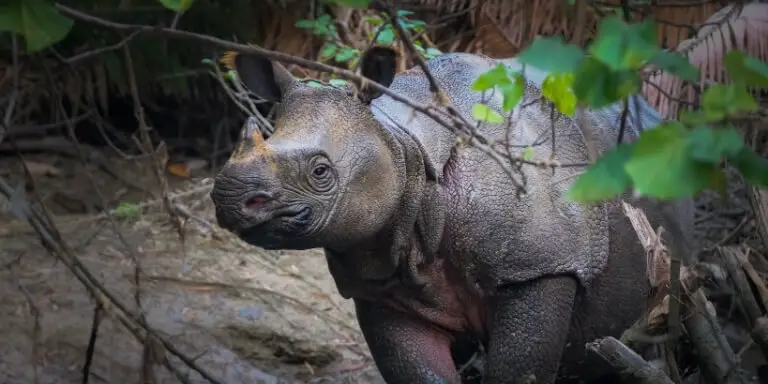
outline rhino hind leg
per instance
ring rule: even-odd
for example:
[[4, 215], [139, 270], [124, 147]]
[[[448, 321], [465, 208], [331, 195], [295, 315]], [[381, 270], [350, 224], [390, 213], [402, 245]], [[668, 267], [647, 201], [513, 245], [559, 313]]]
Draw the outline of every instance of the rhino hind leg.
[[462, 383], [454, 364], [450, 348], [452, 340], [449, 334], [418, 318], [361, 300], [354, 299], [357, 317], [362, 332], [377, 367], [387, 383], [422, 383], [427, 384]]
[[[571, 276], [543, 277], [529, 282], [508, 286], [500, 289], [495, 300], [493, 317], [491, 322], [484, 383], [554, 383], [557, 375], [560, 360], [567, 342], [574, 303], [578, 285], [577, 280]], [[536, 381], [527, 381], [531, 374]]]

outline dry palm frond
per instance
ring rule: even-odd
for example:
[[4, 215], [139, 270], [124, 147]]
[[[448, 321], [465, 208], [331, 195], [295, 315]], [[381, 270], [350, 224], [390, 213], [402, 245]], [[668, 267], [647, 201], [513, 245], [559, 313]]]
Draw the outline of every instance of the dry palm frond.
[[475, 20], [476, 20], [475, 37], [468, 48], [469, 52], [480, 52], [490, 57], [499, 58], [511, 57], [517, 54], [523, 48], [516, 44], [509, 38], [498, 24], [493, 19], [490, 15], [487, 7], [478, 7], [476, 11]]
[[[475, 36], [465, 50], [499, 57], [503, 54], [509, 56], [516, 54], [526, 46], [537, 36], [553, 36], [558, 35], [575, 44], [583, 45], [593, 37], [600, 17], [597, 12], [604, 12], [621, 7], [621, 0], [611, 0], [604, 2], [597, 10], [584, 0], [577, 0], [573, 7], [560, 0], [476, 0], [470, 5], [478, 8], [473, 14], [472, 22], [476, 30]], [[688, 3], [677, 1], [672, 2], [658, 1], [653, 4], [640, 8], [633, 6], [635, 13], [635, 19], [651, 18], [657, 21], [659, 45], [674, 48], [687, 37], [712, 14], [723, 7], [720, 3], [711, 1], [693, 0]], [[499, 44], [499, 36], [505, 37], [507, 47], [503, 48]], [[421, 3], [430, 2], [426, 0]]]
[[[487, 0], [478, 2], [479, 11], [474, 14], [474, 24], [477, 31], [476, 36], [470, 45], [472, 51], [489, 54], [483, 50], [491, 48], [491, 55], [496, 55], [496, 51], [503, 52], [511, 56], [518, 53], [538, 35], [549, 36], [560, 35], [570, 40], [575, 30], [576, 14], [578, 8], [587, 4], [581, 4], [577, 7], [569, 6], [566, 2], [558, 0]], [[503, 36], [508, 43], [508, 48], [498, 50], [499, 36]], [[581, 22], [581, 28], [594, 28], [595, 20], [590, 23]], [[579, 30], [580, 34], [584, 36], [583, 31]]]
[[711, 82], [724, 82], [728, 80], [723, 64], [723, 57], [733, 49], [739, 49], [761, 61], [768, 61], [768, 4], [752, 3], [742, 7], [730, 5], [717, 12], [708, 19], [705, 27], [701, 28], [694, 38], [682, 41], [677, 47], [677, 51], [687, 56], [692, 64], [700, 68], [702, 73], [701, 84], [685, 84], [678, 78], [668, 73], [660, 72], [653, 75], [648, 81], [654, 84], [645, 84], [643, 90], [645, 97], [665, 118], [676, 119], [682, 106], [697, 102], [698, 94], [693, 87], [705, 85]]

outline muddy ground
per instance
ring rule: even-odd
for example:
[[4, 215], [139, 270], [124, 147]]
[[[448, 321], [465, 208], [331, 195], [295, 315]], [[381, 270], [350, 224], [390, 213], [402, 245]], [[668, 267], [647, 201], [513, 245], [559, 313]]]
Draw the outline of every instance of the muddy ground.
[[[55, 216], [59, 230], [100, 282], [128, 306], [135, 309], [135, 267], [130, 249], [135, 249], [141, 268], [140, 297], [149, 325], [224, 383], [258, 383], [329, 382], [382, 383], [381, 379], [369, 356], [355, 319], [351, 301], [341, 299], [329, 274], [323, 254], [317, 250], [302, 252], [270, 252], [251, 247], [216, 227], [207, 192], [211, 182], [204, 173], [185, 179], [168, 174], [170, 189], [183, 193], [179, 199], [196, 217], [186, 223], [184, 247], [162, 206], [151, 199], [159, 184], [146, 166], [114, 158], [87, 169], [71, 159], [42, 155], [25, 157], [44, 201]], [[44, 249], [29, 226], [13, 217], [9, 201], [0, 198], [0, 329], [0, 383], [80, 383], [93, 321], [94, 301], [73, 274]], [[99, 328], [89, 383], [116, 383], [139, 382], [143, 348], [116, 319], [106, 317]], [[125, 241], [121, 241], [112, 222], [97, 214], [103, 203], [100, 194], [112, 208], [119, 202], [151, 202], [145, 207], [124, 208], [114, 222]], [[0, 177], [16, 182], [22, 179], [18, 159], [0, 159]], [[180, 382], [161, 366], [154, 368], [158, 383]], [[206, 382], [198, 374], [188, 373], [189, 382]], [[100, 188], [96, 194], [89, 173]], [[175, 366], [185, 368], [177, 359], [170, 359]]]

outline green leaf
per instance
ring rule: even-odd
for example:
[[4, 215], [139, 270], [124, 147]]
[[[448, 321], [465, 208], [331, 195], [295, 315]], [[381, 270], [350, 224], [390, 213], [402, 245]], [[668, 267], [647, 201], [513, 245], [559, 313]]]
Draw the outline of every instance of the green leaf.
[[744, 147], [739, 153], [729, 158], [729, 159], [737, 169], [741, 172], [744, 177], [750, 184], [768, 189], [768, 159], [757, 154], [749, 148]]
[[420, 28], [427, 24], [422, 20], [401, 20], [402, 25], [403, 24], [404, 28], [410, 29], [416, 31], [420, 30]]
[[517, 57], [521, 63], [532, 66], [544, 71], [556, 73], [568, 73], [573, 72], [578, 68], [584, 57], [584, 51], [579, 47], [572, 44], [567, 44], [560, 35], [555, 37], [537, 37], [532, 44], [523, 50]]
[[722, 161], [723, 157], [731, 157], [737, 155], [744, 147], [744, 142], [741, 136], [735, 128], [731, 127], [715, 129], [705, 126], [693, 128], [688, 137], [690, 154], [692, 158], [698, 161], [714, 164], [718, 164]]
[[501, 63], [498, 63], [495, 67], [483, 73], [477, 77], [471, 86], [471, 90], [484, 91], [493, 88], [494, 86], [499, 85], [508, 80], [509, 74], [508, 67]]
[[676, 75], [682, 79], [692, 82], [698, 82], [700, 78], [700, 72], [699, 68], [691, 64], [687, 58], [678, 53], [674, 53], [661, 50], [649, 60], [648, 63], [656, 66], [661, 69]]
[[519, 74], [514, 74], [514, 81], [503, 83], [499, 86], [503, 96], [502, 108], [503, 112], [509, 112], [518, 104], [524, 95], [525, 87], [525, 82], [523, 77]]
[[693, 126], [698, 125], [705, 124], [721, 120], [722, 117], [712, 120], [703, 110], [684, 110], [680, 112], [680, 116], [679, 121], [689, 126]]
[[169, 9], [177, 12], [182, 11], [186, 11], [192, 4], [194, 0], [158, 0], [163, 6]]
[[498, 87], [502, 94], [503, 98], [503, 104], [502, 108], [504, 112], [508, 112], [517, 105], [522, 98], [525, 88], [525, 82], [521, 75], [517, 72], [512, 72], [509, 67], [499, 62], [495, 67], [479, 75], [475, 80], [471, 86], [471, 90], [481, 91], [485, 91], [494, 87]]
[[333, 2], [337, 3], [337, 4], [353, 8], [367, 8], [370, 2], [370, 0], [333, 0]]
[[691, 154], [689, 148], [689, 132], [680, 122], [668, 121], [653, 129], [644, 131], [634, 143], [631, 156], [624, 168], [631, 178], [636, 192], [642, 195], [654, 197], [660, 199], [673, 199], [693, 195], [707, 187], [719, 188], [725, 183], [724, 175], [718, 166], [714, 164], [696, 161]]
[[311, 80], [307, 82], [306, 81], [306, 85], [317, 88], [318, 87], [322, 87], [323, 85], [322, 83], [315, 80]]
[[314, 28], [315, 24], [315, 21], [311, 20], [304, 19], [300, 20], [295, 23], [295, 27], [303, 29], [307, 29]]
[[376, 26], [383, 24], [383, 20], [380, 17], [376, 16], [372, 16], [370, 17], [365, 17], [363, 20], [366, 22]]
[[338, 62], [346, 62], [350, 60], [356, 56], [360, 54], [359, 53], [356, 49], [349, 47], [341, 47], [340, 51], [335, 55], [335, 60]]
[[603, 18], [598, 27], [598, 32], [594, 40], [590, 45], [589, 52], [596, 58], [613, 70], [637, 69], [644, 63], [656, 55], [660, 49], [657, 45], [657, 34], [655, 24], [650, 20], [646, 20], [639, 23], [628, 24], [615, 15]]
[[589, 106], [595, 108], [600, 108], [618, 101], [640, 90], [641, 80], [637, 72], [633, 70], [613, 71], [605, 64], [593, 58], [589, 57], [583, 62], [576, 75], [573, 81], [572, 87], [573, 91], [580, 103], [585, 103]]
[[529, 161], [532, 159], [535, 153], [534, 147], [528, 146], [524, 148], [522, 152], [522, 156], [524, 160]]
[[546, 98], [552, 101], [558, 111], [563, 114], [572, 117], [575, 112], [577, 101], [576, 96], [573, 91], [572, 87], [574, 76], [573, 74], [550, 74], [545, 79], [542, 85], [542, 95]]
[[329, 58], [334, 56], [338, 50], [338, 47], [333, 43], [326, 43], [320, 53], [321, 58]]
[[629, 159], [633, 148], [628, 143], [621, 143], [603, 155], [587, 168], [586, 172], [579, 176], [572, 185], [567, 193], [566, 198], [571, 200], [583, 202], [596, 202], [602, 200], [611, 198], [626, 191], [631, 184], [631, 179], [625, 169], [625, 164]]
[[347, 81], [343, 79], [330, 79], [329, 82], [332, 86], [337, 87], [342, 87], [346, 85], [347, 83]]
[[724, 63], [729, 76], [733, 81], [744, 85], [764, 87], [768, 87], [768, 64], [746, 54], [739, 50], [732, 50], [724, 57]]
[[384, 28], [378, 35], [376, 41], [381, 44], [391, 44], [394, 40], [395, 35], [391, 25], [387, 24]]
[[443, 52], [436, 48], [427, 48], [427, 50], [424, 54], [428, 56], [427, 57], [431, 58], [442, 55], [444, 53]]
[[227, 71], [222, 73], [222, 77], [230, 81], [234, 82], [238, 79], [236, 71], [232, 70]]
[[62, 40], [70, 32], [74, 21], [61, 15], [53, 5], [43, 0], [11, 0], [10, 5], [0, 6], [0, 32], [5, 31], [13, 32], [23, 36], [26, 42], [26, 51], [31, 52], [39, 51]]
[[114, 209], [113, 215], [118, 218], [127, 218], [136, 216], [139, 212], [139, 205], [131, 203], [121, 202], [115, 210]]
[[744, 112], [755, 112], [758, 108], [758, 104], [743, 84], [731, 84], [727, 85], [718, 83], [706, 89], [702, 97], [702, 110], [706, 118], [710, 121], [717, 121], [733, 115]]
[[479, 121], [483, 121], [491, 123], [502, 123], [504, 120], [502, 116], [497, 112], [492, 109], [488, 106], [484, 104], [475, 104], [472, 108], [472, 117]]

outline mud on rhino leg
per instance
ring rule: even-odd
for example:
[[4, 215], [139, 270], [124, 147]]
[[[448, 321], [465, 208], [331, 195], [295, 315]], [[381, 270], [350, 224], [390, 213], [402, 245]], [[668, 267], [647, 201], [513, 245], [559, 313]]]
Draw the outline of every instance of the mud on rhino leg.
[[450, 347], [452, 341], [449, 335], [426, 322], [418, 318], [365, 301], [355, 299], [355, 307], [360, 327], [376, 365], [387, 383], [400, 383], [429, 384], [460, 383], [461, 381], [452, 359]]
[[554, 383], [559, 366], [560, 359], [567, 341], [575, 297], [577, 290], [577, 280], [572, 277], [547, 277], [524, 283], [512, 285], [501, 289], [494, 305], [494, 312], [491, 324], [484, 383], [525, 383], [527, 376], [534, 375], [536, 384]]

